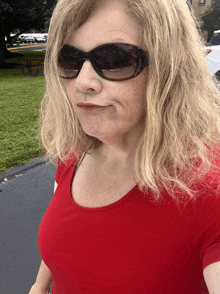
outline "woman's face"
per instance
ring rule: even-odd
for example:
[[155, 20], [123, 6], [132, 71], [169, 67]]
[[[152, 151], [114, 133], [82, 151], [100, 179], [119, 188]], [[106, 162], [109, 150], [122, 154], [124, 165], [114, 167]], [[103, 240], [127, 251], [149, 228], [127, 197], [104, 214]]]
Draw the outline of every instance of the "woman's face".
[[[68, 95], [73, 105], [73, 107], [79, 119], [84, 132], [89, 135], [95, 137], [104, 142], [110, 138], [120, 138], [124, 139], [133, 134], [141, 134], [143, 130], [145, 118], [145, 107], [144, 105], [147, 76], [146, 67], [141, 74], [132, 79], [124, 81], [113, 81], [105, 80], [97, 74], [89, 60], [86, 60], [79, 74], [76, 78], [66, 82], [66, 87]], [[120, 3], [112, 1], [108, 1], [94, 11], [88, 20], [80, 27], [74, 31], [72, 35], [66, 43], [87, 52], [102, 44], [114, 42], [128, 43], [140, 46], [138, 35], [139, 28], [136, 22], [124, 11], [123, 7]], [[78, 106], [77, 103], [90, 103], [105, 107], [96, 109], [84, 109]]]

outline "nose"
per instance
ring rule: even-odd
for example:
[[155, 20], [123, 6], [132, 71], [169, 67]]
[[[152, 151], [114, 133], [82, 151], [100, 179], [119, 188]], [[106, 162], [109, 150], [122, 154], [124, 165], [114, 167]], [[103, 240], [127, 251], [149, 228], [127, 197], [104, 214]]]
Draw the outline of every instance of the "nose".
[[73, 80], [74, 82], [74, 84], [77, 90], [83, 92], [92, 92], [97, 93], [101, 92], [102, 88], [102, 83], [101, 78], [95, 70], [89, 60], [86, 60], [83, 65], [78, 76]]

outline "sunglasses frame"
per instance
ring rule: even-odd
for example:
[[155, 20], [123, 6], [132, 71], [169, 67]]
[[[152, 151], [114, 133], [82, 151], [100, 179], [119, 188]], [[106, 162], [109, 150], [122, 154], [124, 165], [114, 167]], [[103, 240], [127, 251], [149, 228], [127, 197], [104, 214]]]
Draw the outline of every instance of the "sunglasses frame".
[[[64, 79], [72, 79], [76, 78], [79, 74], [82, 68], [85, 61], [86, 60], [90, 60], [91, 63], [93, 67], [98, 74], [98, 75], [107, 80], [112, 81], [122, 81], [132, 79], [140, 74], [143, 70], [148, 64], [148, 55], [146, 51], [145, 51], [141, 48], [139, 46], [126, 43], [107, 43], [98, 46], [91, 50], [92, 51], [85, 52], [71, 45], [65, 44], [63, 46], [60, 50], [59, 52], [58, 59], [58, 67], [60, 67], [59, 64], [62, 57], [62, 53], [64, 52], [64, 57], [65, 55], [65, 50], [67, 49], [71, 51], [72, 50], [76, 50], [83, 54], [84, 58], [83, 57], [84, 60], [80, 68], [75, 76], [71, 77], [68, 77], [60, 76]], [[102, 70], [97, 67], [93, 58], [93, 54], [96, 50], [109, 45], [124, 46], [130, 47], [132, 51], [133, 50], [134, 50], [138, 59], [137, 67], [135, 72], [131, 77], [123, 78], [118, 79], [105, 77], [102, 72]]]

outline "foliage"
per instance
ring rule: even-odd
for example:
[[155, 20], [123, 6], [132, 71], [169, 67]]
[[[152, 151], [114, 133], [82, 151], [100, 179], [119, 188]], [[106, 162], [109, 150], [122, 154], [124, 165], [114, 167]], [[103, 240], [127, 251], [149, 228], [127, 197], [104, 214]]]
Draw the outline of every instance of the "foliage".
[[[8, 42], [11, 42], [12, 39], [16, 37], [20, 34], [27, 32], [32, 29], [40, 31], [45, 31], [45, 26], [49, 21], [53, 11], [55, 5], [58, 0], [21, 0], [17, 1], [13, 0], [0, 0], [0, 60], [0, 64], [4, 63], [4, 58], [9, 58], [12, 54], [7, 50], [6, 45], [5, 36]], [[13, 37], [10, 37], [10, 33], [16, 30], [19, 32]]]
[[210, 9], [203, 15], [201, 19], [203, 23], [202, 25], [202, 29], [208, 31], [208, 42], [210, 41], [213, 36], [214, 31], [216, 30], [220, 30], [220, 0], [215, 0]]
[[18, 29], [22, 32], [26, 32], [32, 28], [39, 30], [44, 29], [45, 22], [49, 21], [51, 15], [53, 10], [54, 5], [56, 4], [56, 0], [21, 0], [17, 1], [11, 0], [2, 0], [0, 3], [0, 18], [4, 24], [5, 36], [9, 35], [12, 32], [16, 29]]

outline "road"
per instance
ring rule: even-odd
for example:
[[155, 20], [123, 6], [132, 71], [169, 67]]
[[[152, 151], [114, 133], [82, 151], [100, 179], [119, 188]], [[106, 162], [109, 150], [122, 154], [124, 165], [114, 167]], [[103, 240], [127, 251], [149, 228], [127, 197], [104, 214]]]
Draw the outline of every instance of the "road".
[[37, 275], [41, 260], [40, 254], [39, 254], [37, 241], [39, 225], [47, 207], [53, 196], [53, 191], [56, 167], [51, 164], [44, 163], [22, 173], [21, 177], [11, 179], [6, 182], [0, 184], [0, 249], [0, 294], [27, 294], [34, 283]]
[[7, 49], [11, 52], [27, 51], [41, 51], [46, 50], [46, 44], [34, 44], [30, 46], [29, 44], [27, 47], [21, 47], [21, 46], [9, 48]]

